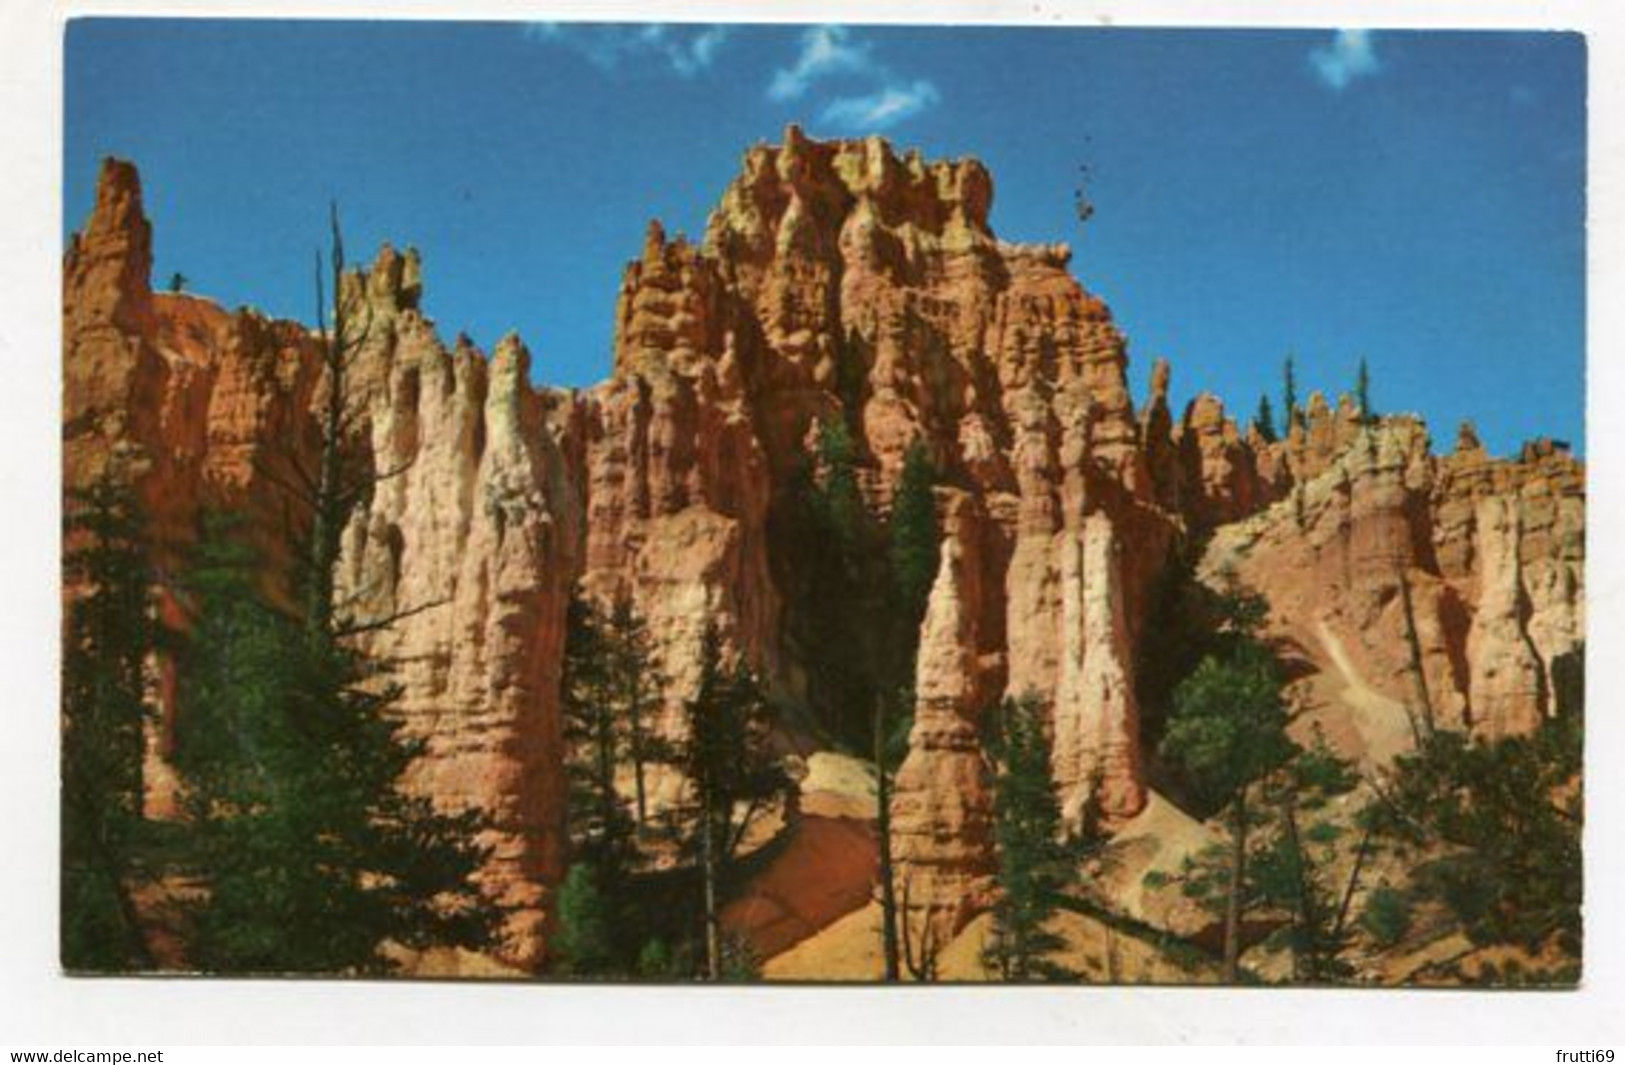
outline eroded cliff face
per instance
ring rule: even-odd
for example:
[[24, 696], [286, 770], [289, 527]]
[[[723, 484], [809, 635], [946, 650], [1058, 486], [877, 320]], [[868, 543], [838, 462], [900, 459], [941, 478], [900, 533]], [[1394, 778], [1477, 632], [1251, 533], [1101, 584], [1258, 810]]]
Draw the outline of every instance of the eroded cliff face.
[[[1466, 729], [1486, 737], [1528, 733], [1555, 710], [1554, 662], [1583, 648], [1584, 465], [1550, 442], [1533, 445], [1513, 462], [1487, 456], [1468, 426], [1453, 454], [1434, 456], [1425, 427], [1413, 418], [1394, 415], [1370, 427], [1321, 403], [1311, 405], [1306, 427], [1276, 449], [1306, 475], [1281, 501], [1252, 517], [1217, 530], [1204, 562], [1210, 580], [1229, 572], [1269, 597], [1272, 628], [1293, 652], [1346, 688], [1344, 720], [1326, 722], [1379, 764], [1410, 745], [1416, 734], [1430, 728]], [[1340, 450], [1311, 443], [1341, 434], [1349, 441]]]
[[[1036, 697], [1051, 715], [1056, 782], [1069, 820], [1096, 813], [1109, 828], [1135, 818], [1148, 803], [1134, 670], [1152, 588], [1176, 544], [1211, 535], [1208, 573], [1227, 568], [1272, 599], [1274, 629], [1319, 667], [1371, 695], [1345, 733], [1390, 753], [1418, 715], [1491, 734], [1526, 729], [1551, 709], [1553, 663], [1583, 640], [1584, 467], [1550, 444], [1503, 463], [1466, 438], [1453, 455], [1433, 457], [1421, 423], [1398, 417], [1367, 428], [1350, 405], [1312, 397], [1305, 420], [1276, 445], [1240, 431], [1216, 397], [1199, 396], [1177, 419], [1169, 407], [1170, 368], [1159, 362], [1144, 409], [1136, 410], [1127, 383], [1127, 348], [1106, 307], [1070, 276], [1068, 248], [1003, 243], [988, 227], [993, 182], [977, 161], [928, 162], [878, 140], [814, 142], [792, 127], [781, 145], [750, 148], [697, 245], [654, 224], [620, 287], [611, 377], [590, 390], [536, 388], [526, 345], [509, 336], [488, 356], [461, 336], [447, 347], [423, 312], [424, 273], [415, 253], [388, 249], [345, 282], [372, 324], [352, 375], [356, 453], [382, 478], [346, 527], [337, 590], [358, 621], [398, 618], [361, 639], [398, 666], [404, 719], [428, 747], [410, 782], [447, 806], [480, 805], [494, 816], [488, 888], [512, 906], [509, 960], [532, 965], [545, 954], [549, 894], [567, 859], [558, 685], [567, 599], [577, 585], [603, 600], [629, 598], [649, 623], [666, 689], [659, 727], [674, 737], [698, 680], [702, 634], [709, 623], [787, 698], [797, 697], [798, 665], [786, 636], [771, 517], [822, 425], [844, 418], [857, 444], [862, 491], [885, 512], [910, 445], [922, 441], [935, 464], [943, 556], [921, 633], [915, 725], [893, 799], [899, 876], [915, 914], [952, 936], [986, 906], [992, 889], [991, 792], [980, 738], [983, 714], [1002, 698]], [[305, 327], [150, 289], [151, 237], [133, 167], [109, 161], [92, 216], [64, 263], [65, 486], [84, 485], [108, 469], [135, 482], [150, 513], [160, 565], [182, 568], [202, 507], [242, 507], [270, 553], [284, 542], [282, 483], [314, 454], [321, 374]], [[174, 708], [169, 696], [152, 742], [152, 810], [174, 805], [163, 761]], [[656, 804], [673, 800], [682, 781], [668, 773], [656, 782]]]

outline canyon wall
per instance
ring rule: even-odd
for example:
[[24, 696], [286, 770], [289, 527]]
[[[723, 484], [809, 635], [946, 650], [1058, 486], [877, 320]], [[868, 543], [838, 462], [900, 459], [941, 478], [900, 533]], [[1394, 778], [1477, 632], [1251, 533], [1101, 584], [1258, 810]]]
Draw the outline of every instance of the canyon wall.
[[[1176, 549], [1209, 538], [1208, 571], [1236, 576], [1270, 596], [1273, 630], [1325, 669], [1343, 668], [1411, 714], [1490, 734], [1527, 729], [1552, 709], [1553, 663], [1583, 641], [1584, 467], [1558, 447], [1542, 443], [1513, 463], [1491, 459], [1468, 436], [1452, 455], [1433, 457], [1421, 423], [1398, 416], [1373, 424], [1316, 396], [1281, 443], [1241, 431], [1215, 396], [1198, 396], [1178, 418], [1169, 407], [1170, 367], [1158, 362], [1147, 402], [1137, 411], [1127, 383], [1127, 346], [1105, 305], [1071, 277], [1066, 246], [1007, 244], [989, 229], [993, 181], [976, 160], [929, 162], [878, 139], [814, 142], [792, 126], [781, 145], [751, 147], [696, 244], [654, 223], [618, 294], [610, 378], [588, 390], [535, 387], [531, 352], [510, 335], [489, 356], [460, 336], [448, 348], [424, 313], [424, 270], [415, 253], [387, 248], [345, 283], [371, 325], [352, 374], [356, 451], [381, 478], [345, 528], [337, 594], [357, 622], [398, 619], [363, 636], [368, 650], [397, 664], [407, 726], [429, 744], [410, 782], [447, 806], [478, 804], [494, 817], [487, 887], [513, 907], [508, 956], [529, 965], [544, 956], [550, 891], [566, 862], [559, 682], [566, 605], [574, 587], [604, 600], [629, 598], [649, 622], [666, 691], [658, 726], [674, 736], [698, 681], [701, 639], [708, 623], [792, 702], [800, 687], [796, 649], [787, 641], [771, 519], [822, 428], [841, 418], [853, 432], [862, 489], [877, 512], [887, 511], [908, 449], [922, 443], [934, 463], [943, 551], [921, 634], [915, 722], [894, 797], [899, 869], [912, 909], [951, 935], [986, 905], [991, 889], [991, 789], [979, 740], [984, 712], [1003, 698], [1036, 697], [1052, 720], [1055, 778], [1068, 820], [1094, 813], [1109, 827], [1134, 819], [1149, 800], [1134, 671], [1153, 589]], [[83, 486], [108, 471], [135, 484], [151, 519], [160, 570], [182, 569], [203, 507], [240, 507], [272, 561], [287, 539], [286, 484], [317, 449], [312, 409], [324, 387], [305, 327], [150, 288], [151, 237], [133, 167], [108, 161], [91, 218], [69, 247], [64, 269], [64, 486]], [[152, 812], [174, 812], [164, 758], [175, 714], [160, 664], [161, 720], [152, 732]], [[655, 799], [669, 802], [682, 782], [668, 773]]]

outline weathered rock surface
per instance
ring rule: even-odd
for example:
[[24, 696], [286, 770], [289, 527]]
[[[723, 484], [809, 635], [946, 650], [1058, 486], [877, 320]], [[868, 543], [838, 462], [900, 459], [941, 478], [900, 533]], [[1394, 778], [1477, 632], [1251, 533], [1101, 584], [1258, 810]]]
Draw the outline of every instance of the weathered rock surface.
[[988, 903], [992, 886], [992, 791], [981, 742], [982, 716], [991, 694], [984, 658], [987, 635], [982, 624], [988, 590], [983, 583], [983, 548], [980, 518], [968, 496], [956, 494], [948, 502], [939, 570], [930, 595], [917, 659], [915, 716], [907, 756], [897, 773], [893, 803], [895, 858], [901, 867], [899, 895], [946, 939]]
[[[991, 795], [979, 734], [981, 715], [1001, 698], [1035, 695], [1051, 714], [1057, 787], [1074, 822], [1092, 805], [1110, 826], [1128, 823], [1148, 807], [1134, 673], [1152, 587], [1178, 543], [1211, 534], [1207, 573], [1227, 568], [1272, 600], [1272, 630], [1319, 669], [1357, 679], [1368, 704], [1408, 720], [1496, 733], [1525, 730], [1551, 710], [1553, 664], [1584, 641], [1584, 466], [1556, 444], [1539, 441], [1513, 462], [1491, 459], [1468, 431], [1452, 455], [1432, 456], [1424, 426], [1403, 416], [1366, 426], [1351, 403], [1315, 396], [1280, 443], [1242, 434], [1216, 397], [1199, 395], [1177, 420], [1169, 407], [1170, 367], [1159, 361], [1140, 411], [1127, 388], [1127, 346], [1105, 305], [1071, 277], [1067, 247], [1007, 244], [991, 232], [992, 179], [976, 160], [930, 162], [875, 139], [817, 143], [791, 127], [781, 145], [750, 148], [696, 245], [654, 224], [621, 283], [610, 378], [570, 393], [532, 386], [529, 351], [510, 336], [488, 357], [463, 337], [446, 346], [424, 314], [424, 270], [415, 253], [388, 248], [344, 283], [373, 323], [352, 375], [358, 453], [384, 478], [351, 517], [337, 580], [356, 619], [400, 618], [363, 638], [399, 666], [405, 721], [429, 746], [411, 782], [448, 806], [481, 805], [495, 818], [487, 886], [514, 907], [507, 960], [530, 966], [545, 954], [549, 891], [566, 862], [558, 681], [567, 597], [576, 585], [605, 600], [629, 598], [649, 623], [666, 688], [658, 727], [674, 737], [698, 678], [702, 634], [709, 623], [787, 699], [796, 698], [799, 664], [785, 638], [772, 519], [820, 427], [842, 418], [853, 431], [863, 492], [887, 509], [908, 447], [922, 441], [936, 466], [944, 552], [921, 636], [915, 726], [893, 798], [899, 876], [916, 914], [952, 936], [986, 906], [992, 886]], [[202, 507], [241, 506], [273, 562], [284, 544], [282, 483], [314, 453], [321, 374], [305, 327], [150, 289], [151, 237], [133, 167], [109, 161], [89, 223], [71, 243], [64, 265], [64, 484], [71, 489], [110, 471], [135, 483], [151, 516], [159, 565], [181, 568]], [[151, 808], [163, 814], [174, 799], [163, 761], [174, 712], [162, 663], [156, 678], [166, 713], [152, 733]], [[682, 782], [670, 774], [657, 783], [656, 802], [671, 802]]]
[[[1353, 424], [1351, 442], [1309, 480], [1295, 484], [1287, 499], [1246, 520], [1221, 528], [1209, 546], [1205, 565], [1210, 577], [1227, 568], [1269, 597], [1273, 629], [1297, 654], [1402, 709], [1412, 732], [1430, 727], [1465, 728], [1491, 736], [1527, 732], [1553, 711], [1552, 663], [1583, 645], [1583, 466], [1564, 451], [1544, 443], [1512, 461], [1491, 459], [1468, 431], [1456, 453], [1434, 457], [1421, 422], [1397, 415], [1369, 428], [1313, 404], [1308, 424], [1294, 439], [1322, 440]], [[1301, 449], [1291, 461], [1308, 470], [1319, 462], [1313, 449]]]

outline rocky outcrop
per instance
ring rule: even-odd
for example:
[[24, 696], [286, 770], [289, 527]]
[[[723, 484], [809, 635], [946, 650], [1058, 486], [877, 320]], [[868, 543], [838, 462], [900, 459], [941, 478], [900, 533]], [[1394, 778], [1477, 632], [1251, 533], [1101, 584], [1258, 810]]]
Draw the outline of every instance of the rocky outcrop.
[[1187, 408], [1182, 422], [1179, 443], [1180, 472], [1186, 488], [1181, 494], [1185, 512], [1199, 528], [1211, 529], [1254, 513], [1269, 496], [1255, 466], [1252, 448], [1240, 433], [1234, 421], [1227, 416], [1222, 401], [1205, 391], [1196, 397]]
[[[395, 664], [403, 695], [398, 707], [410, 732], [427, 744], [407, 783], [449, 809], [481, 808], [490, 818], [491, 857], [481, 875], [488, 892], [507, 907], [507, 959], [525, 966], [540, 960], [546, 922], [546, 886], [558, 882], [564, 864], [563, 736], [558, 694], [566, 608], [573, 579], [580, 521], [573, 482], [546, 424], [548, 398], [530, 388], [530, 354], [517, 337], [504, 338], [489, 361], [465, 342], [447, 352], [412, 306], [386, 303], [374, 311], [380, 342], [361, 354], [362, 378], [376, 382], [367, 395], [374, 467], [382, 478], [346, 530], [337, 588], [341, 601], [355, 604], [358, 624], [397, 619], [360, 639], [375, 658]], [[392, 276], [387, 253], [366, 276], [370, 283]], [[394, 281], [385, 281], [382, 293], [398, 291]]]
[[1519, 509], [1502, 497], [1492, 496], [1479, 502], [1475, 521], [1480, 562], [1479, 597], [1467, 643], [1467, 658], [1471, 666], [1469, 694], [1470, 710], [1469, 724], [1473, 732], [1493, 738], [1529, 733], [1540, 723], [1545, 705], [1542, 664], [1527, 633], [1528, 598], [1524, 589], [1519, 556], [1522, 530]]
[[[988, 903], [993, 865], [989, 780], [979, 738], [981, 714], [1001, 699], [1036, 696], [1050, 716], [1056, 780], [1067, 818], [1121, 825], [1148, 807], [1134, 675], [1152, 589], [1177, 544], [1212, 535], [1205, 572], [1232, 574], [1269, 596], [1282, 643], [1413, 724], [1521, 732], [1551, 710], [1554, 664], [1584, 641], [1584, 467], [1558, 444], [1538, 441], [1514, 462], [1492, 459], [1467, 431], [1452, 455], [1434, 457], [1421, 422], [1398, 416], [1370, 425], [1345, 397], [1335, 407], [1317, 393], [1281, 442], [1242, 433], [1216, 397], [1200, 395], [1175, 419], [1163, 360], [1138, 412], [1128, 389], [1128, 348], [1107, 307], [1073, 279], [1065, 245], [1011, 245], [991, 231], [992, 178], [976, 160], [929, 161], [876, 139], [817, 143], [792, 126], [781, 144], [751, 147], [696, 244], [654, 223], [618, 294], [612, 374], [595, 388], [568, 392], [533, 386], [529, 351], [511, 336], [488, 357], [463, 337], [446, 346], [424, 313], [424, 268], [415, 252], [387, 248], [342, 285], [372, 324], [351, 373], [356, 455], [380, 478], [345, 528], [338, 592], [357, 622], [394, 620], [363, 635], [369, 651], [396, 663], [407, 727], [427, 744], [410, 784], [450, 807], [478, 805], [493, 815], [487, 887], [511, 907], [509, 960], [532, 966], [546, 953], [549, 893], [565, 865], [563, 749], [557, 693], [567, 599], [575, 587], [603, 600], [629, 600], [648, 622], [664, 687], [659, 729], [678, 737], [708, 625], [793, 702], [802, 682], [778, 576], [789, 561], [770, 531], [820, 432], [840, 420], [853, 431], [861, 491], [884, 514], [910, 446], [923, 443], [936, 468], [943, 554], [921, 636], [915, 725], [894, 794], [898, 875], [916, 915], [949, 936]], [[71, 243], [64, 265], [64, 486], [73, 489], [110, 472], [135, 484], [152, 522], [158, 564], [182, 569], [203, 507], [244, 508], [269, 562], [284, 560], [286, 486], [316, 451], [313, 407], [324, 385], [306, 328], [150, 288], [151, 236], [133, 167], [109, 161], [88, 226]], [[163, 713], [152, 734], [152, 810], [174, 805], [164, 755], [175, 718], [167, 665], [155, 664]], [[656, 806], [674, 801], [683, 781], [672, 772], [655, 781]]]
[[[1467, 428], [1454, 454], [1433, 456], [1425, 428], [1413, 418], [1394, 416], [1369, 427], [1330, 413], [1312, 416], [1290, 461], [1313, 469], [1315, 450], [1304, 441], [1324, 440], [1353, 424], [1351, 442], [1314, 476], [1294, 486], [1287, 499], [1248, 519], [1218, 530], [1205, 561], [1210, 578], [1228, 570], [1265, 594], [1272, 606], [1272, 630], [1322, 670], [1396, 708], [1412, 734], [1426, 728], [1467, 728], [1490, 736], [1525, 733], [1554, 711], [1552, 664], [1583, 645], [1583, 468], [1571, 457], [1550, 445], [1528, 450], [1515, 461], [1492, 459]], [[1526, 535], [1532, 524], [1542, 532], [1532, 545]]]
[[900, 895], [921, 918], [916, 924], [932, 928], [940, 943], [952, 937], [989, 902], [992, 885], [992, 794], [981, 739], [982, 715], [991, 692], [984, 662], [986, 634], [982, 627], [987, 589], [982, 582], [981, 518], [970, 498], [957, 493], [947, 502], [941, 560], [924, 621], [917, 664], [915, 715], [906, 758], [897, 773], [893, 801], [894, 852], [899, 865]]
[[[186, 616], [172, 576], [183, 571], [203, 510], [228, 507], [245, 513], [262, 554], [282, 558], [286, 516], [274, 482], [290, 478], [292, 466], [311, 453], [313, 429], [305, 415], [318, 382], [314, 352], [301, 328], [244, 309], [231, 313], [191, 295], [152, 292], [150, 285], [152, 232], [143, 208], [139, 175], [130, 163], [108, 159], [100, 171], [95, 207], [84, 229], [72, 237], [63, 263], [63, 487], [70, 494], [108, 476], [131, 485], [142, 508], [158, 581], [159, 610], [167, 624], [182, 626]], [[167, 759], [174, 738], [173, 666], [155, 662], [153, 680], [159, 712], [148, 728], [148, 814], [168, 817], [176, 807], [175, 781]]]

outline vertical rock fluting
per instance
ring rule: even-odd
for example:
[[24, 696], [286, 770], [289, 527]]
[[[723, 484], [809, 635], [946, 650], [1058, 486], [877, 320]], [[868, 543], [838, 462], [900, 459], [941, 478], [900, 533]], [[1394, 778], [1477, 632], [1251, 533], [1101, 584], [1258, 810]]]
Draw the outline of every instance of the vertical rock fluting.
[[1107, 516], [1097, 512], [1086, 519], [1079, 538], [1063, 544], [1062, 585], [1062, 620], [1065, 636], [1060, 680], [1054, 706], [1055, 775], [1065, 822], [1074, 829], [1084, 822], [1086, 808], [1093, 804], [1108, 828], [1138, 814], [1146, 803], [1146, 788], [1141, 770], [1139, 715], [1132, 670], [1134, 660], [1125, 605], [1119, 543], [1114, 527]]
[[[1431, 456], [1425, 429], [1416, 419], [1396, 415], [1366, 428], [1351, 420], [1346, 403], [1335, 413], [1322, 401], [1312, 405], [1307, 425], [1295, 431], [1291, 462], [1320, 471], [1292, 488], [1287, 499], [1251, 518], [1219, 529], [1208, 554], [1209, 573], [1228, 566], [1272, 603], [1272, 630], [1361, 694], [1354, 720], [1379, 761], [1406, 747], [1427, 726], [1505, 735], [1528, 732], [1553, 710], [1552, 663], [1583, 644], [1583, 466], [1559, 449], [1539, 444], [1513, 461], [1490, 458], [1467, 427], [1452, 455]], [[1353, 435], [1328, 462], [1316, 456], [1347, 431]], [[1526, 533], [1531, 524], [1543, 531], [1532, 543]]]
[[[302, 328], [245, 310], [229, 313], [204, 299], [151, 291], [152, 228], [144, 213], [140, 180], [133, 164], [108, 158], [100, 170], [95, 205], [84, 229], [71, 238], [64, 262], [63, 353], [63, 488], [70, 494], [108, 476], [131, 486], [141, 506], [156, 575], [159, 616], [169, 626], [183, 629], [187, 618], [177, 588], [195, 540], [201, 512], [227, 507], [245, 514], [254, 544], [271, 560], [286, 560], [284, 533], [290, 523], [297, 532], [302, 514], [288, 511], [275, 481], [289, 479], [292, 465], [310, 456], [314, 428], [305, 416], [318, 380], [314, 350]], [[147, 726], [146, 805], [149, 816], [167, 818], [177, 813], [176, 780], [168, 761], [175, 729], [174, 662], [163, 654], [152, 664], [156, 714]]]
[[1472, 732], [1492, 739], [1531, 732], [1541, 721], [1545, 704], [1544, 676], [1540, 659], [1527, 633], [1528, 604], [1519, 556], [1521, 544], [1521, 516], [1518, 505], [1500, 497], [1487, 497], [1478, 504], [1475, 517], [1480, 564], [1479, 597], [1467, 643], [1467, 658], [1471, 665], [1469, 700]]
[[560, 879], [564, 856], [563, 734], [558, 695], [565, 617], [579, 537], [578, 492], [547, 424], [549, 397], [530, 388], [530, 353], [515, 336], [503, 339], [489, 362], [465, 341], [448, 353], [415, 308], [399, 301], [400, 275], [387, 251], [366, 275], [377, 341], [361, 353], [356, 401], [366, 404], [377, 484], [346, 530], [337, 593], [361, 625], [396, 619], [360, 638], [366, 651], [392, 666], [404, 692], [398, 708], [410, 733], [425, 741], [425, 753], [410, 771], [406, 785], [450, 810], [480, 808], [489, 817], [491, 858], [480, 875], [486, 890], [508, 909], [503, 956], [523, 966], [538, 963], [545, 949], [547, 887]]
[[[770, 679], [779, 675], [779, 599], [769, 574], [766, 528], [772, 489], [750, 387], [756, 368], [753, 325], [709, 258], [683, 239], [668, 240], [658, 223], [651, 225], [642, 256], [628, 266], [618, 305], [614, 377], [577, 397], [566, 429], [580, 455], [586, 524], [582, 581], [588, 592], [603, 601], [628, 598], [650, 627], [658, 667], [666, 682], [664, 708], [654, 724], [670, 740], [680, 735], [683, 703], [698, 690], [704, 633], [707, 625]], [[657, 807], [676, 799], [680, 779], [661, 771], [652, 784]]]
[[992, 884], [992, 795], [980, 739], [981, 717], [989, 694], [984, 662], [982, 617], [986, 608], [982, 570], [981, 517], [969, 496], [954, 492], [945, 507], [942, 555], [924, 619], [916, 675], [916, 706], [908, 753], [896, 776], [893, 801], [893, 827], [900, 893], [907, 900], [920, 936], [928, 926], [942, 943], [987, 905]]
[[[1175, 423], [1164, 362], [1138, 414], [1127, 386], [1127, 345], [1106, 307], [1073, 279], [1066, 246], [1007, 244], [991, 231], [992, 180], [976, 160], [928, 161], [878, 139], [819, 143], [791, 128], [780, 145], [752, 147], [695, 245], [654, 225], [621, 285], [610, 379], [582, 392], [533, 389], [524, 346], [509, 338], [489, 361], [464, 338], [445, 348], [422, 312], [422, 268], [415, 253], [390, 250], [345, 282], [374, 323], [353, 378], [359, 451], [380, 479], [346, 529], [338, 593], [358, 621], [400, 617], [363, 637], [369, 651], [396, 664], [408, 729], [428, 742], [410, 784], [450, 806], [481, 805], [495, 818], [488, 886], [512, 906], [510, 958], [530, 964], [545, 954], [548, 895], [563, 866], [565, 796], [557, 687], [566, 603], [574, 585], [603, 600], [629, 598], [648, 621], [667, 686], [660, 729], [677, 737], [707, 624], [791, 697], [799, 664], [785, 641], [770, 517], [805, 462], [814, 427], [840, 417], [853, 429], [862, 491], [884, 513], [910, 445], [924, 443], [937, 469], [944, 550], [921, 639], [918, 716], [895, 796], [899, 875], [918, 914], [946, 932], [988, 901], [993, 867], [990, 796], [978, 719], [995, 700], [1033, 693], [1051, 715], [1057, 783], [1072, 821], [1092, 802], [1111, 824], [1145, 804], [1133, 674], [1149, 590], [1179, 537], [1212, 533], [1210, 571], [1222, 563], [1272, 600], [1272, 631], [1355, 686], [1449, 726], [1515, 733], [1550, 712], [1553, 663], [1584, 643], [1584, 466], [1553, 442], [1537, 442], [1514, 462], [1491, 459], [1468, 431], [1453, 455], [1433, 458], [1421, 423], [1399, 416], [1368, 427], [1346, 399], [1333, 406], [1318, 394], [1279, 444], [1239, 432], [1215, 397], [1199, 396]], [[155, 531], [155, 561], [169, 573], [183, 568], [201, 507], [240, 507], [271, 563], [285, 547], [283, 483], [314, 454], [319, 365], [304, 327], [150, 288], [151, 236], [133, 166], [108, 162], [90, 220], [64, 259], [64, 487], [81, 487], [108, 470], [135, 483]], [[154, 671], [164, 710], [152, 734], [152, 806], [172, 807], [163, 754], [174, 719], [170, 668]]]

